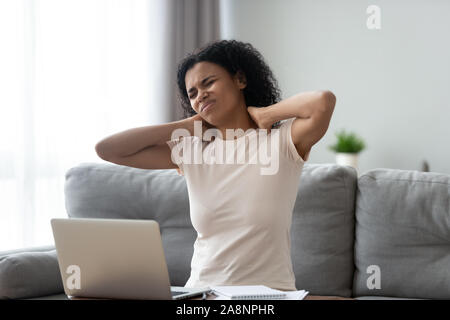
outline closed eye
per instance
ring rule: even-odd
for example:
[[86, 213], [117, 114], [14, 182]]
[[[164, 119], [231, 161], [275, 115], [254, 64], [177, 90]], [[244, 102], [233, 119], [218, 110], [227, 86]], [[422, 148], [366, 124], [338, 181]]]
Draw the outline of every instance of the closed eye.
[[[206, 84], [208, 86], [212, 84], [215, 80], [213, 80], [209, 82]], [[193, 99], [195, 96], [195, 94], [194, 94], [189, 97], [191, 99]]]

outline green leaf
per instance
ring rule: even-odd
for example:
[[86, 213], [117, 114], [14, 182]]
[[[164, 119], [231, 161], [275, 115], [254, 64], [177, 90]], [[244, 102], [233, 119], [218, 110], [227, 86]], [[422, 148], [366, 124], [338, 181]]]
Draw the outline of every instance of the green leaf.
[[342, 153], [358, 153], [365, 149], [366, 145], [364, 141], [353, 132], [348, 133], [343, 129], [335, 133], [337, 138], [337, 142], [333, 145], [329, 145], [329, 149], [335, 152]]

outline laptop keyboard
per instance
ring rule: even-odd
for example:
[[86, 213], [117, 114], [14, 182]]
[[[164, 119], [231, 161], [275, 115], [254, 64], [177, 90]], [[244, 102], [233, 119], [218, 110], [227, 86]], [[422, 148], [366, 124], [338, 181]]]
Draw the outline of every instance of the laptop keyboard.
[[185, 291], [183, 292], [175, 291], [171, 291], [171, 293], [173, 297], [176, 296], [183, 294], [189, 293]]

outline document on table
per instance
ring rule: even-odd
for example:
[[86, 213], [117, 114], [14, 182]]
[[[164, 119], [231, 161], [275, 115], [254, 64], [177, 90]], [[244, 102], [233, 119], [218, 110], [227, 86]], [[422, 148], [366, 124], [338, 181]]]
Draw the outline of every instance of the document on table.
[[309, 292], [305, 290], [291, 291], [283, 291], [272, 289], [268, 287], [264, 286], [217, 286], [215, 287], [211, 287], [212, 291], [216, 296], [215, 300], [251, 300], [255, 299], [264, 300], [302, 300], [306, 297]]

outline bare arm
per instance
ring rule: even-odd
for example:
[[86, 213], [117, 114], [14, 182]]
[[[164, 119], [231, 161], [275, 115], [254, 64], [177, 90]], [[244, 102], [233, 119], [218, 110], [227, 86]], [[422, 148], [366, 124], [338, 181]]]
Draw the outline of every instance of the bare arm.
[[336, 97], [330, 90], [322, 91], [306, 92], [295, 95], [276, 104], [266, 109], [267, 115], [269, 122], [292, 117], [296, 118], [292, 124], [291, 132], [292, 140], [300, 156], [305, 160], [309, 157], [309, 153], [312, 146], [318, 142], [325, 134], [328, 128], [334, 109], [336, 102]]
[[336, 102], [336, 96], [330, 91], [326, 90], [324, 91], [319, 91], [303, 92], [290, 97], [270, 106], [262, 108], [249, 107], [248, 110], [251, 115], [260, 128], [270, 129], [272, 124], [278, 121], [294, 117], [297, 118], [292, 122], [291, 134], [292, 140], [300, 156], [304, 159], [308, 158], [309, 151], [324, 135], [328, 128], [331, 117], [333, 113]]
[[122, 165], [133, 167], [148, 169], [169, 169], [178, 167], [171, 159], [171, 150], [165, 142], [172, 139], [172, 132], [177, 129], [186, 129], [190, 132], [190, 136], [194, 134], [194, 121], [203, 119], [198, 115], [185, 119], [164, 124], [140, 127], [130, 129], [114, 134], [103, 139], [95, 145], [95, 149], [99, 157], [107, 161]]

